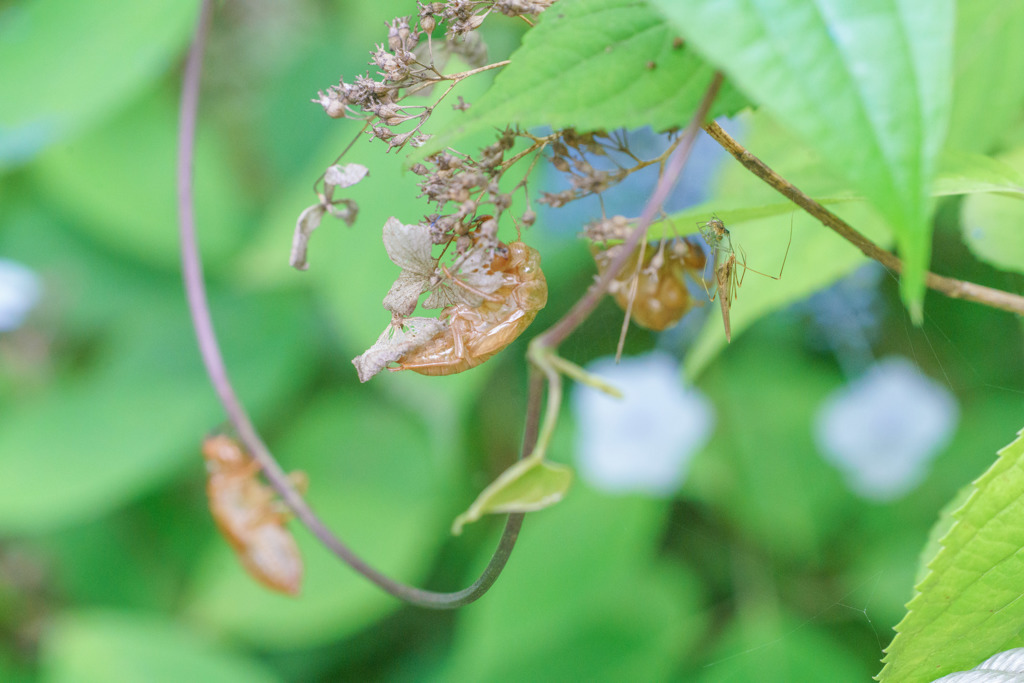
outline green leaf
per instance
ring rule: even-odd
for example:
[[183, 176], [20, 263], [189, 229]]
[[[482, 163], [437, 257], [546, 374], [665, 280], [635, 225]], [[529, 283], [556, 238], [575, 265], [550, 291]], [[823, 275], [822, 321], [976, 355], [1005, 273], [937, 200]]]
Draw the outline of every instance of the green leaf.
[[[515, 123], [524, 126], [574, 127], [580, 130], [651, 127], [660, 130], [686, 125], [709, 86], [714, 69], [685, 47], [673, 45], [678, 33], [661, 17], [641, 0], [562, 0], [540, 16], [539, 23], [524, 36], [522, 47], [511, 56], [509, 65], [498, 75], [491, 89], [470, 110], [461, 130], [430, 144], [434, 148], [484, 128]], [[712, 109], [712, 117], [733, 114], [747, 104], [729, 84], [724, 85]]]
[[927, 192], [934, 175], [949, 116], [954, 3], [950, 0], [874, 0], [857, 3], [835, 0], [808, 3], [801, 0], [649, 0], [663, 11], [698, 53], [724, 71], [739, 89], [819, 152], [832, 168], [846, 177], [874, 205], [890, 225], [906, 266], [901, 283], [903, 298], [913, 317], [920, 321], [925, 273], [930, 258], [931, 210]]
[[1019, 119], [1021, 107], [1024, 103], [1024, 80], [1019, 75], [1024, 72], [1024, 42], [1019, 39], [1024, 33], [1024, 4], [999, 0], [971, 0], [957, 3], [954, 64], [954, 94], [947, 147], [967, 151], [989, 151], [1005, 134], [1006, 128]]
[[230, 683], [271, 683], [279, 679], [255, 661], [215, 646], [210, 638], [189, 631], [163, 617], [108, 610], [85, 610], [61, 614], [43, 633], [41, 660], [41, 680], [47, 683], [179, 683], [183, 681]]
[[[80, 137], [75, 144], [57, 147], [42, 156], [31, 168], [37, 188], [50, 204], [75, 219], [68, 223], [108, 247], [146, 264], [176, 271], [180, 268], [175, 169], [177, 154], [177, 93], [160, 91], [149, 93], [116, 116]], [[246, 196], [230, 164], [222, 139], [212, 135], [199, 137], [196, 152], [196, 211], [199, 218], [199, 241], [207, 267], [232, 255], [237, 246], [250, 235], [250, 197]]]
[[1005, 647], [1024, 627], [1024, 604], [1020, 599], [1019, 579], [1024, 555], [1024, 528], [1019, 521], [1024, 513], [1024, 435], [999, 452], [997, 461], [973, 483], [973, 492], [960, 509], [953, 513], [954, 523], [941, 541], [941, 548], [928, 565], [929, 573], [917, 586], [905, 617], [896, 627], [897, 635], [889, 647], [879, 680], [906, 683], [931, 681], [944, 674], [969, 668]]
[[[171, 298], [137, 299], [129, 321], [122, 320], [109, 332], [118, 342], [105, 350], [92, 369], [56, 383], [45, 393], [5, 407], [0, 414], [0, 529], [5, 533], [32, 534], [102, 516], [174, 474], [185, 461], [198, 462], [201, 436], [225, 420], [195, 349], [195, 340], [177, 291], [171, 291]], [[224, 352], [236, 376], [237, 389], [257, 417], [288, 398], [308, 375], [303, 349], [308, 349], [305, 306], [292, 297], [264, 298], [246, 302], [214, 300]]]
[[1024, 197], [1024, 167], [1021, 163], [1024, 159], [1019, 153], [1015, 158], [1013, 154], [1000, 158], [995, 158], [982, 155], [947, 152], [942, 156], [940, 172], [933, 185], [932, 194], [936, 196], [988, 193], [1000, 193]]
[[771, 601], [774, 595], [757, 593], [757, 585], [747, 587], [743, 608], [734, 619], [726, 622], [714, 642], [715, 648], [707, 659], [707, 664], [684, 679], [696, 683], [720, 683], [724, 681], [827, 681], [831, 683], [860, 683], [868, 679], [871, 672], [849, 646], [827, 628], [821, 614], [812, 620], [801, 614], [792, 614]]
[[[659, 551], [671, 503], [642, 496], [608, 496], [597, 493], [581, 482], [564, 502], [544, 514], [530, 518], [512, 559], [495, 588], [480, 602], [460, 613], [449, 657], [428, 681], [486, 681], [496, 683], [527, 681], [645, 681], [678, 680], [677, 667], [705, 633], [706, 612], [702, 605], [700, 580], [680, 563], [667, 561]], [[569, 429], [558, 430], [569, 438]]]
[[194, 24], [198, 3], [163, 0], [142, 3], [129, 0], [111, 0], [101, 3], [69, 3], [62, 0], [32, 0], [0, 9], [0, 103], [0, 169], [27, 161], [44, 148], [66, 138], [90, 125], [176, 62], [179, 51], [186, 42]]
[[563, 499], [571, 483], [573, 476], [572, 469], [564, 465], [546, 462], [542, 459], [532, 457], [518, 461], [506, 470], [482, 492], [466, 511], [457, 517], [452, 526], [452, 534], [460, 535], [464, 525], [479, 520], [484, 514], [493, 514], [537, 511], [553, 505]]
[[[705, 457], [696, 458], [686, 486], [691, 495], [720, 510], [731, 526], [751, 544], [777, 559], [784, 557], [798, 567], [816, 564], [842, 531], [853, 495], [846, 489], [839, 474], [821, 456], [808, 422], [830, 392], [842, 383], [838, 372], [809, 364], [802, 350], [785, 338], [778, 340], [759, 330], [757, 344], [736, 345], [702, 382], [716, 408], [716, 433], [707, 446]], [[721, 336], [721, 322], [716, 309], [709, 323]], [[772, 405], [785, 405], [786, 411], [768, 410]], [[770, 361], [766, 360], [764, 348], [771, 348]], [[766, 454], [771, 454], [771, 463], [766, 463]]]
[[[1024, 272], [1024, 218], [1024, 199], [1020, 196], [1018, 188], [1018, 194], [981, 194], [968, 197], [963, 203], [961, 209], [961, 224], [964, 240], [977, 258], [1003, 270]], [[1024, 173], [1024, 148], [1019, 148], [999, 158], [1002, 162], [1019, 173]]]

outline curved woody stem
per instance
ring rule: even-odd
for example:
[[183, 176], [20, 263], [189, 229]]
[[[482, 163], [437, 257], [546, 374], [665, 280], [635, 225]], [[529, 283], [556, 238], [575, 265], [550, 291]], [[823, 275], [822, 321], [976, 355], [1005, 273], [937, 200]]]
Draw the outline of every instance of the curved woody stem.
[[[490, 562], [476, 581], [464, 590], [448, 593], [423, 590], [394, 580], [371, 567], [331, 532], [290, 483], [288, 476], [277, 463], [259, 436], [231, 384], [212, 323], [196, 239], [193, 192], [194, 145], [202, 58], [211, 20], [211, 1], [203, 0], [195, 36], [189, 51], [184, 75], [180, 116], [177, 181], [183, 276], [187, 299], [200, 351], [210, 379], [229, 418], [243, 444], [260, 465], [268, 481], [300, 521], [327, 547], [353, 569], [394, 597], [419, 606], [436, 609], [451, 609], [473, 602], [485, 593], [501, 573], [515, 544], [523, 519], [523, 514], [511, 514]], [[523, 450], [524, 454], [533, 451], [537, 433], [537, 421], [528, 415]], [[530, 392], [531, 396], [539, 393], [533, 382]]]

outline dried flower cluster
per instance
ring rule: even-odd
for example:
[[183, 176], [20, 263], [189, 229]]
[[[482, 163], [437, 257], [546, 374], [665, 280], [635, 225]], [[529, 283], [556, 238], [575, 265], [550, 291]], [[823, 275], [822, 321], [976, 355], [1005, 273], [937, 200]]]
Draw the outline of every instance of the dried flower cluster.
[[[402, 271], [382, 302], [392, 319], [374, 346], [354, 361], [363, 381], [383, 370], [425, 366], [415, 359], [435, 347], [464, 358], [445, 361], [446, 373], [477, 364], [462, 362], [507, 312], [528, 310], [535, 314], [546, 298], [537, 295], [510, 302], [522, 283], [536, 278], [516, 269], [539, 269], [539, 257], [519, 261], [538, 265], [509, 267], [501, 262], [504, 251], [537, 253], [517, 240], [507, 246], [498, 240], [498, 228], [521, 189], [525, 205], [511, 216], [518, 233], [536, 221], [527, 182], [536, 163], [543, 158], [569, 177], [571, 188], [559, 193], [544, 193], [539, 201], [555, 208], [589, 195], [599, 195], [642, 168], [663, 163], [678, 142], [671, 142], [660, 156], [646, 161], [634, 155], [624, 134], [563, 129], [541, 136], [510, 126], [473, 156], [448, 147], [413, 165], [421, 193], [434, 210], [412, 225], [392, 217], [383, 228], [383, 241], [389, 257]], [[507, 62], [486, 63], [486, 49], [477, 31], [492, 12], [525, 18], [545, 10], [554, 0], [453, 0], [420, 5], [417, 17], [400, 17], [387, 24], [387, 38], [370, 53], [374, 71], [320, 91], [316, 100], [330, 117], [364, 120], [363, 131], [387, 143], [388, 151], [420, 146], [429, 139], [422, 126], [458, 83], [468, 77], [503, 65]], [[692, 273], [699, 249], [688, 242], [671, 242], [637, 255], [626, 279], [617, 280], [615, 296], [650, 298], [652, 306], [670, 309], [676, 321], [689, 306], [681, 303], [687, 292], [682, 274]], [[328, 211], [350, 222], [358, 208], [351, 200], [333, 199], [333, 190], [360, 181], [366, 168], [351, 164], [329, 168], [318, 203], [305, 211], [297, 224], [292, 263], [302, 269], [309, 235]], [[587, 232], [589, 240], [603, 244], [623, 239], [629, 221], [620, 217], [600, 221]], [[406, 103], [407, 96], [426, 94], [443, 82], [447, 87], [428, 105]], [[450, 57], [457, 54], [474, 68], [448, 75], [441, 72]], [[443, 308], [439, 318], [412, 317], [425, 293], [423, 308]], [[505, 175], [523, 159], [530, 161], [515, 181]], [[665, 314], [637, 315], [657, 327]], [[606, 267], [608, 250], [597, 250], [599, 267]], [[459, 97], [455, 109], [464, 111], [471, 105]], [[444, 41], [435, 41], [432, 34], [444, 27]], [[433, 252], [443, 245], [440, 257]]]
[[[486, 65], [486, 48], [476, 31], [493, 10], [508, 16], [534, 16], [550, 6], [554, 0], [527, 2], [516, 0], [450, 0], [419, 5], [420, 10], [414, 25], [409, 17], [398, 17], [389, 23], [386, 43], [379, 43], [371, 53], [371, 64], [380, 80], [375, 80], [371, 75], [357, 76], [353, 83], [340, 82], [318, 92], [316, 100], [332, 118], [354, 118], [366, 121], [371, 135], [388, 143], [389, 149], [401, 149], [406, 145], [421, 146], [429, 137], [419, 132], [437, 105], [459, 81], [472, 74], [495, 67]], [[408, 106], [400, 104], [403, 99], [449, 80], [451, 85], [432, 106]], [[446, 75], [441, 71], [452, 55], [459, 55], [472, 67], [471, 71]], [[442, 24], [445, 28], [445, 40], [435, 47], [432, 37], [434, 30]], [[410, 130], [401, 132], [394, 129], [414, 120], [417, 124]], [[461, 99], [458, 108], [466, 108]]]

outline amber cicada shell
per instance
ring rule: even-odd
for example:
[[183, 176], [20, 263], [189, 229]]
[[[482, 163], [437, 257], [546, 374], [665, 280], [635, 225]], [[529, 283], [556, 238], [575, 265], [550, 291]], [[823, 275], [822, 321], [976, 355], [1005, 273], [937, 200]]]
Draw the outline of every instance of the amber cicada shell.
[[490, 270], [502, 273], [504, 282], [492, 295], [493, 300], [485, 300], [478, 306], [472, 307], [462, 303], [444, 308], [439, 317], [450, 321], [447, 328], [424, 345], [398, 359], [396, 370], [409, 370], [426, 375], [451, 375], [478, 366], [511, 344], [533, 321], [537, 313], [547, 303], [547, 284], [540, 266], [540, 254], [519, 240], [505, 245], [499, 244], [499, 251], [508, 253], [496, 254]]
[[[687, 239], [675, 239], [662, 245], [648, 244], [644, 249], [643, 261], [638, 272], [637, 264], [640, 254], [640, 246], [634, 250], [625, 266], [613, 282], [611, 293], [615, 301], [625, 311], [628, 307], [635, 277], [636, 287], [631, 313], [634, 322], [644, 328], [660, 332], [677, 324], [688, 311], [700, 304], [691, 294], [686, 283], [687, 276], [699, 281], [706, 266], [706, 257], [698, 242]], [[591, 249], [597, 265], [599, 274], [603, 274], [615, 257], [620, 245], [605, 249], [592, 244]]]
[[303, 564], [296, 542], [286, 526], [287, 514], [276, 499], [274, 490], [259, 481], [259, 464], [234, 440], [222, 434], [205, 439], [202, 451], [207, 463], [208, 475], [207, 491], [211, 513], [222, 534], [229, 542], [243, 566], [253, 578], [272, 590], [292, 595], [299, 593], [303, 572]]

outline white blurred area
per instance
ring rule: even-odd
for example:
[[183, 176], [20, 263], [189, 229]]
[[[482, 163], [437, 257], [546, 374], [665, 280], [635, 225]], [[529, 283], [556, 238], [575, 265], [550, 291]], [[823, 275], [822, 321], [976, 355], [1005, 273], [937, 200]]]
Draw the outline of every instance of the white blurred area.
[[682, 370], [677, 361], [667, 353], [656, 351], [645, 355], [625, 358], [617, 365], [612, 357], [600, 359], [587, 366], [587, 371], [600, 377], [623, 392], [624, 398], [618, 399], [580, 383], [574, 385], [572, 404], [577, 426], [576, 447], [576, 464], [581, 477], [592, 487], [612, 493], [638, 492], [665, 498], [676, 492], [684, 481], [690, 460], [706, 443], [712, 431], [715, 416], [710, 402], [695, 389], [682, 386]]
[[12, 331], [20, 327], [27, 315], [38, 301], [41, 291], [41, 286], [39, 278], [31, 269], [16, 262], [0, 258], [0, 333]]
[[945, 386], [926, 376], [908, 358], [892, 357], [876, 362], [862, 375], [828, 397], [818, 412], [815, 427], [815, 440], [826, 459], [842, 472], [850, 489], [862, 497], [877, 501], [887, 501], [902, 497], [921, 483], [927, 474], [931, 462], [952, 439], [959, 419], [959, 408], [955, 397]]

